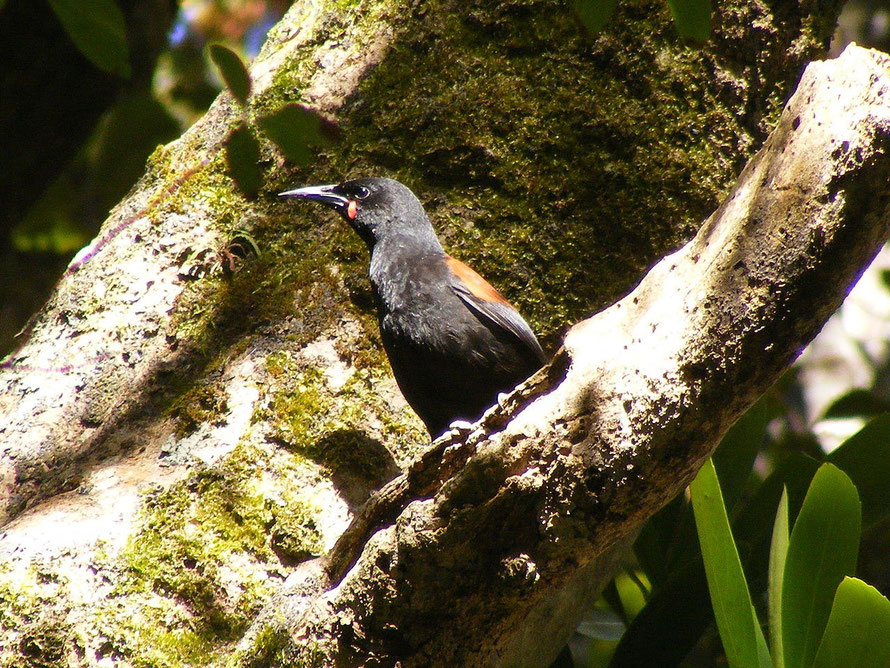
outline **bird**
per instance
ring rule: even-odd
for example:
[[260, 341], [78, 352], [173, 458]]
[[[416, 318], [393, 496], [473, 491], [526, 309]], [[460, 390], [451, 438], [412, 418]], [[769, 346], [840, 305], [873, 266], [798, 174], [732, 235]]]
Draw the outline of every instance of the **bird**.
[[516, 310], [494, 287], [468, 266], [445, 252], [420, 201], [408, 187], [393, 179], [374, 177], [349, 180], [338, 184], [303, 187], [280, 193], [279, 197], [309, 200], [333, 208], [365, 242], [370, 253], [369, 276], [376, 306], [382, 343], [400, 391], [434, 439], [459, 424], [475, 422], [497, 400], [498, 394], [512, 390], [544, 365], [547, 359], [531, 327]]

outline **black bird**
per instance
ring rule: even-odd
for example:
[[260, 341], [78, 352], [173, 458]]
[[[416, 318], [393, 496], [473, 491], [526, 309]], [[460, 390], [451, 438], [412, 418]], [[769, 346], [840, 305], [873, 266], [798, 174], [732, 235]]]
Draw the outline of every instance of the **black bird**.
[[529, 325], [501, 294], [471, 268], [445, 253], [422, 206], [410, 189], [395, 180], [384, 178], [362, 178], [335, 185], [305, 187], [284, 192], [279, 196], [309, 199], [333, 207], [367, 244], [370, 252], [370, 278], [377, 307], [382, 341], [400, 390], [434, 437], [444, 433], [455, 420], [474, 421], [496, 401], [498, 393], [509, 391], [541, 367], [547, 359]]

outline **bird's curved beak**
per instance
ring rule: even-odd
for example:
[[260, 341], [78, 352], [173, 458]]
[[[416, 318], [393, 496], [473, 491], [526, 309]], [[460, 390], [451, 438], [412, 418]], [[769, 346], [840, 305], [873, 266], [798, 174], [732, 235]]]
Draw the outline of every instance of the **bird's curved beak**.
[[349, 203], [349, 199], [336, 191], [337, 185], [322, 185], [320, 186], [312, 186], [300, 188], [279, 193], [279, 197], [298, 198], [307, 199], [331, 206], [338, 210], [345, 210]]

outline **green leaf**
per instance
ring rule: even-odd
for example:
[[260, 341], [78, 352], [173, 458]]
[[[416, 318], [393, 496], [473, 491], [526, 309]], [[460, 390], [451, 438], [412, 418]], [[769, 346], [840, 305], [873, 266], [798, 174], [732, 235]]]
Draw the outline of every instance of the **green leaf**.
[[768, 591], [770, 641], [774, 668], [784, 668], [781, 619], [782, 588], [789, 538], [788, 490], [784, 488], [776, 515], [772, 536], [769, 559]]
[[[654, 588], [644, 608], [631, 623], [616, 649], [615, 666], [659, 666], [680, 664], [713, 620], [704, 570], [698, 551], [698, 542], [673, 545], [671, 552], [686, 555], [684, 559], [672, 559], [665, 555], [663, 546], [670, 543], [668, 536], [682, 523], [674, 522], [658, 528], [656, 537], [651, 536], [650, 518], [640, 536], [650, 535], [649, 545], [642, 551], [647, 552], [645, 566], [647, 574], [652, 574], [648, 560], [657, 565], [658, 555], [672, 565]], [[820, 463], [807, 456], [791, 453], [780, 462], [776, 469], [756, 490], [751, 497], [739, 505], [737, 517], [733, 520], [733, 533], [738, 546], [748, 546], [749, 551], [739, 553], [747, 572], [767, 575], [769, 566], [769, 549], [776, 509], [786, 486], [788, 493], [790, 516], [796, 514]], [[751, 595], [757, 601], [766, 590], [766, 578], [753, 578], [749, 585]], [[683, 500], [677, 498], [666, 509], [679, 504]], [[639, 540], [635, 546], [635, 554], [640, 555]]]
[[729, 430], [723, 438], [713, 456], [713, 460], [718, 476], [725, 506], [730, 513], [741, 496], [752, 470], [757, 455], [764, 442], [769, 423], [781, 414], [781, 406], [771, 395], [765, 395], [740, 418]]
[[890, 437], [890, 413], [873, 419], [829, 455], [828, 460], [844, 471], [853, 481], [862, 500], [863, 523], [867, 526], [872, 526], [890, 516]]
[[288, 159], [300, 165], [307, 165], [311, 156], [310, 145], [327, 145], [336, 135], [336, 126], [302, 105], [291, 103], [271, 114], [258, 119], [258, 124]]
[[730, 527], [713, 463], [708, 459], [690, 486], [693, 507], [711, 599], [717, 625], [729, 665], [740, 668], [759, 666], [766, 668], [771, 665], [765, 641], [757, 619]]
[[885, 668], [890, 665], [890, 602], [873, 587], [855, 578], [846, 577], [838, 587], [823, 638], [813, 664], [813, 668], [855, 667], [860, 668]]
[[211, 44], [209, 48], [209, 54], [231, 93], [244, 106], [251, 91], [251, 79], [246, 67], [239, 56], [232, 50], [220, 44]]
[[592, 33], [596, 33], [600, 31], [608, 21], [613, 13], [616, 5], [616, 0], [575, 0], [575, 12], [587, 30]]
[[704, 42], [709, 39], [711, 31], [711, 7], [710, 0], [667, 0], [679, 35], [683, 38], [690, 38], [699, 42]]
[[50, 5], [66, 32], [83, 55], [102, 70], [128, 78], [131, 72], [124, 17], [114, 0], [49, 0]]
[[774, 524], [775, 513], [783, 493], [787, 488], [789, 503], [789, 516], [794, 517], [799, 511], [814, 476], [822, 463], [799, 453], [790, 453], [778, 463], [775, 470], [742, 505], [733, 523], [734, 533], [739, 541], [745, 541], [751, 544], [762, 544], [763, 548], [761, 562], [762, 572], [766, 573], [768, 569], [769, 545]]
[[856, 565], [861, 525], [861, 507], [856, 489], [847, 475], [831, 464], [824, 464], [819, 468], [811, 484], [791, 533], [787, 554], [782, 594], [782, 626], [784, 665], [788, 668], [809, 668], [814, 658], [828, 620], [835, 591], [845, 575], [853, 573]]
[[262, 182], [262, 174], [258, 164], [260, 156], [260, 146], [253, 133], [242, 123], [231, 134], [226, 143], [226, 156], [228, 172], [244, 195], [250, 198], [255, 197], [259, 190]]
[[624, 621], [612, 610], [603, 606], [596, 606], [584, 614], [577, 627], [576, 632], [590, 638], [615, 642], [619, 640], [626, 627]]
[[862, 416], [871, 417], [890, 411], [890, 402], [869, 390], [857, 388], [836, 399], [823, 413], [823, 419], [858, 417]]

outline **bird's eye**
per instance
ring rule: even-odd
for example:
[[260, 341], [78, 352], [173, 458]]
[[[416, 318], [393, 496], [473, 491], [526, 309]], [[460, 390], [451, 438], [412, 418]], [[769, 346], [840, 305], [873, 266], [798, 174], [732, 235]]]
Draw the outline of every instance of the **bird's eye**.
[[370, 194], [370, 190], [363, 186], [358, 186], [354, 191], [356, 199], [361, 200], [367, 198]]

